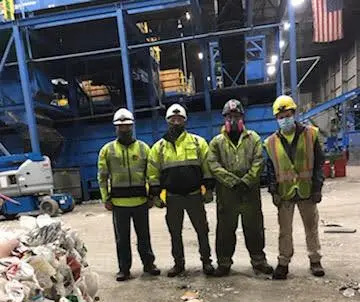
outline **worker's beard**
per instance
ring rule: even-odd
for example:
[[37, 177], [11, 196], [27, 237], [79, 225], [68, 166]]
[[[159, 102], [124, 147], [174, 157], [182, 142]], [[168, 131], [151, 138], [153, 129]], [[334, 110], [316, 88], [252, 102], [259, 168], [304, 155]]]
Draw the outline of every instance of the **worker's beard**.
[[131, 130], [124, 132], [118, 132], [118, 138], [117, 138], [120, 143], [124, 145], [130, 145], [134, 140], [133, 135], [133, 131]]

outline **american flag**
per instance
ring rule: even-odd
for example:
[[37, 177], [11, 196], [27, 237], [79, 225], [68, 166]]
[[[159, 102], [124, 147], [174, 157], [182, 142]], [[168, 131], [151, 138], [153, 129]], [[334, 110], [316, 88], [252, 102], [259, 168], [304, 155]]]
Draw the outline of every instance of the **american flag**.
[[343, 38], [343, 18], [342, 14], [343, 6], [343, 0], [312, 0], [313, 17], [314, 29], [313, 42], [329, 42], [339, 40]]

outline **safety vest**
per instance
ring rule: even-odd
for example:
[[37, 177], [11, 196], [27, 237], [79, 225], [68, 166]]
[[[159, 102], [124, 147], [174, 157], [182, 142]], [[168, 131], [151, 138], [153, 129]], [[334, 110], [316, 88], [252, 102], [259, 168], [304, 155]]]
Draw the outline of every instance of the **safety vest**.
[[[110, 186], [110, 194], [113, 204], [121, 206], [135, 206], [140, 205], [146, 202], [147, 191], [146, 188], [146, 171], [147, 159], [149, 148], [146, 144], [138, 140], [128, 146], [124, 146], [116, 140], [104, 146], [99, 155], [99, 181], [100, 189], [106, 185]], [[101, 182], [101, 175], [107, 179], [107, 183]]]
[[292, 162], [286, 152], [281, 141], [278, 133], [275, 133], [265, 140], [265, 146], [269, 156], [274, 166], [278, 187], [278, 192], [283, 200], [291, 200], [297, 195], [302, 199], [307, 199], [311, 196], [314, 161], [314, 145], [318, 136], [318, 129], [311, 126], [306, 126], [303, 131], [299, 136], [294, 161]]

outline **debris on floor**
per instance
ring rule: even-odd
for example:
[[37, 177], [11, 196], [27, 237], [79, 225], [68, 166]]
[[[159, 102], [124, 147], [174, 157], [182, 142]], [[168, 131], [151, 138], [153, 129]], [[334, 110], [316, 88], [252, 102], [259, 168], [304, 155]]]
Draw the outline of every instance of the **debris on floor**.
[[199, 293], [195, 291], [186, 291], [182, 297], [180, 298], [184, 301], [189, 301], [196, 302], [195, 299], [196, 301], [199, 297]]
[[355, 233], [357, 230], [353, 228], [345, 227], [339, 224], [330, 223], [326, 223], [323, 219], [321, 222], [323, 227], [325, 227], [324, 232], [325, 233]]
[[85, 258], [87, 249], [76, 233], [65, 227], [60, 220], [55, 220], [46, 215], [42, 215], [36, 218], [24, 216], [20, 218], [21, 229], [0, 231], [0, 301], [14, 302], [33, 301], [90, 302], [94, 302], [98, 288], [98, 276], [90, 270]]
[[339, 288], [339, 290], [342, 294], [344, 296], [349, 298], [355, 296], [356, 293], [359, 293], [360, 287], [359, 283], [355, 281], [350, 281], [348, 282]]

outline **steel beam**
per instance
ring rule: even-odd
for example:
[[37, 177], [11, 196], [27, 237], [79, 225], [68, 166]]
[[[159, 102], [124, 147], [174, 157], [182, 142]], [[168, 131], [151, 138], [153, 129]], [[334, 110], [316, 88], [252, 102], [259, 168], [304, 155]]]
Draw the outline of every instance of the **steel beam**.
[[247, 18], [247, 25], [248, 27], [252, 27], [253, 25], [253, 16], [254, 4], [254, 0], [246, 0], [246, 4]]
[[290, 27], [289, 31], [289, 35], [290, 57], [290, 74], [291, 90], [291, 94], [296, 103], [298, 101], [297, 78], [297, 66], [296, 62], [297, 54], [296, 28], [296, 18], [295, 9], [292, 3], [292, 0], [288, 0], [288, 11]]
[[276, 63], [276, 90], [277, 96], [283, 94], [282, 87], [282, 81], [283, 81], [282, 77], [282, 73], [280, 70], [282, 59], [281, 51], [280, 46], [280, 38], [281, 40], [280, 31], [280, 27], [279, 27], [275, 29], [275, 47], [276, 53], [278, 57], [278, 61]]
[[126, 31], [124, 14], [123, 10], [119, 9], [117, 11], [117, 20], [118, 34], [120, 43], [123, 74], [126, 96], [126, 101], [128, 110], [134, 113], [134, 99], [132, 85], [132, 76], [130, 62], [128, 47], [127, 40], [127, 36]]
[[304, 121], [311, 118], [320, 113], [333, 107], [355, 99], [356, 98], [360, 97], [360, 88], [357, 88], [353, 90], [333, 99], [327, 101], [313, 108], [307, 112], [299, 116], [299, 121]]
[[0, 62], [0, 75], [2, 72], [4, 67], [8, 56], [11, 49], [12, 43], [13, 45], [14, 37], [12, 33], [9, 39], [4, 52]]
[[31, 143], [32, 151], [39, 154], [41, 153], [36, 122], [35, 112], [34, 107], [31, 90], [29, 75], [26, 61], [23, 41], [19, 27], [15, 24], [13, 27], [13, 33], [19, 67], [19, 71], [24, 101], [25, 108], [30, 137]]
[[206, 43], [202, 42], [201, 45], [201, 50], [204, 55], [204, 57], [201, 63], [204, 89], [204, 97], [206, 113], [208, 114], [209, 123], [208, 124], [208, 137], [213, 137], [212, 124], [211, 104], [210, 85], [210, 81], [208, 81], [209, 73], [209, 63], [208, 59], [209, 57], [209, 53], [208, 48]]

